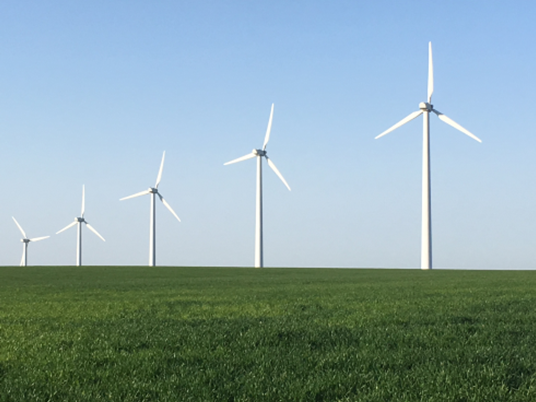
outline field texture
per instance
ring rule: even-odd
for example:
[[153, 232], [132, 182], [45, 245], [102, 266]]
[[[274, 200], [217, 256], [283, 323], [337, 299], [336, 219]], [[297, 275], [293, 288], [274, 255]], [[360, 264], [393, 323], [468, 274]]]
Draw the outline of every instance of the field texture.
[[536, 401], [536, 272], [495, 272], [392, 270], [176, 268], [118, 267], [20, 267], [0, 269], [0, 401], [498, 401]]

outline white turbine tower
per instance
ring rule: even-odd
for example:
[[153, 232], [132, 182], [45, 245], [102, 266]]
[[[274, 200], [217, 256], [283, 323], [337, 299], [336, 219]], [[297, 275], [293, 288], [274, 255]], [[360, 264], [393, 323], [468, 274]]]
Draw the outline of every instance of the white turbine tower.
[[20, 266], [27, 266], [27, 253], [28, 245], [30, 242], [34, 242], [42, 240], [51, 237], [49, 236], [41, 237], [29, 239], [24, 231], [17, 221], [13, 216], [12, 218], [19, 229], [23, 236], [21, 240], [22, 243], [23, 241], [23, 252], [20, 264]]
[[149, 189], [120, 199], [120, 201], [145, 195], [151, 194], [150, 228], [150, 235], [149, 266], [156, 266], [156, 210], [155, 195], [157, 195], [166, 207], [177, 219], [180, 223], [180, 219], [160, 193], [158, 190], [158, 187], [161, 180], [163, 170], [165, 155], [165, 151], [164, 151], [160, 168], [157, 178], [155, 186], [150, 188]]
[[77, 248], [77, 255], [76, 266], [82, 266], [82, 223], [85, 223], [88, 229], [89, 229], [98, 236], [101, 240], [105, 241], [105, 239], [86, 221], [84, 217], [85, 209], [85, 186], [83, 186], [83, 194], [82, 201], [81, 216], [74, 218], [74, 222], [70, 224], [56, 233], [56, 235], [72, 227], [73, 226], [78, 225]]
[[282, 181], [288, 189], [290, 191], [291, 190], [288, 184], [274, 164], [267, 156], [266, 147], [269, 140], [271, 130], [274, 108], [274, 104], [272, 104], [270, 116], [264, 142], [262, 149], [255, 149], [249, 154], [226, 163], [223, 165], [228, 165], [257, 157], [257, 171], [256, 194], [256, 220], [255, 243], [255, 268], [262, 268], [264, 264], [263, 243], [263, 213], [262, 209], [263, 205], [262, 188], [262, 158], [265, 157], [267, 162], [270, 167]]
[[431, 231], [431, 207], [430, 184], [430, 145], [429, 141], [430, 131], [429, 114], [433, 111], [439, 118], [439, 119], [479, 142], [481, 142], [480, 139], [454, 121], [435, 109], [431, 103], [431, 99], [434, 88], [433, 77], [432, 46], [430, 41], [429, 46], [429, 62], [428, 85], [428, 100], [419, 104], [420, 111], [414, 112], [379, 135], [374, 139], [378, 139], [423, 114], [423, 158], [422, 181], [422, 220], [421, 243], [421, 269], [432, 269]]

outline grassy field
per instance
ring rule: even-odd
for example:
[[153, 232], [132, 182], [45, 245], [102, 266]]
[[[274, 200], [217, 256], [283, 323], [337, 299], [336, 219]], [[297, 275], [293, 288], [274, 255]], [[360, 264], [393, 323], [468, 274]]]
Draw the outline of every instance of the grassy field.
[[391, 401], [536, 401], [536, 272], [522, 271], [505, 272], [388, 270], [196, 268], [101, 267], [5, 267], [0, 269], [0, 401]]

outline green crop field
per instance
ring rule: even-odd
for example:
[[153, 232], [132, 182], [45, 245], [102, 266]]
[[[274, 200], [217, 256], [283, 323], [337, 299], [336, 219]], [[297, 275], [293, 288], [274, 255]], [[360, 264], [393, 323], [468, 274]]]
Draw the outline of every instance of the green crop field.
[[0, 267], [0, 401], [529, 401], [536, 401], [536, 271], [462, 271], [295, 269], [98, 267]]

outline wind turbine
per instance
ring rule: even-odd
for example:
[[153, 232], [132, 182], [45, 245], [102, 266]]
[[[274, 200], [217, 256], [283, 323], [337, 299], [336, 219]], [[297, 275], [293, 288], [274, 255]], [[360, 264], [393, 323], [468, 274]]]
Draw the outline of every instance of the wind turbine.
[[433, 112], [444, 122], [479, 142], [483, 142], [466, 129], [442, 113], [433, 108], [431, 102], [431, 98], [434, 90], [432, 52], [432, 45], [429, 41], [429, 60], [428, 83], [428, 100], [419, 104], [419, 111], [414, 112], [379, 135], [375, 139], [382, 137], [421, 115], [423, 115], [423, 158], [422, 181], [422, 219], [421, 242], [421, 269], [427, 270], [432, 268], [431, 221], [431, 206], [430, 183], [430, 142], [429, 144], [430, 131], [429, 114]]
[[22, 243], [23, 241], [23, 251], [20, 266], [27, 266], [27, 254], [28, 244], [31, 242], [35, 242], [51, 237], [49, 236], [41, 237], [29, 239], [24, 231], [20, 225], [14, 217], [12, 217], [12, 218], [19, 229], [23, 236], [21, 240]]
[[77, 255], [76, 266], [82, 266], [82, 223], [85, 223], [88, 229], [89, 229], [98, 236], [101, 240], [105, 241], [105, 239], [86, 221], [84, 217], [85, 209], [85, 186], [83, 186], [83, 192], [81, 213], [81, 217], [75, 217], [73, 222], [62, 229], [55, 234], [58, 234], [72, 227], [73, 226], [78, 225], [77, 248]]
[[156, 262], [156, 210], [155, 195], [157, 195], [166, 207], [177, 219], [180, 223], [180, 219], [160, 193], [158, 190], [158, 187], [161, 180], [163, 170], [165, 155], [165, 151], [164, 151], [159, 172], [157, 178], [156, 183], [154, 187], [150, 187], [149, 189], [120, 199], [120, 201], [145, 195], [151, 194], [150, 228], [150, 238], [149, 261], [149, 266], [155, 266]]
[[274, 104], [272, 104], [271, 109], [270, 116], [264, 142], [262, 149], [254, 149], [251, 153], [226, 163], [223, 165], [228, 165], [257, 157], [257, 171], [256, 194], [256, 220], [255, 243], [255, 268], [263, 268], [263, 214], [262, 209], [263, 205], [262, 194], [262, 158], [264, 157], [270, 167], [282, 181], [288, 189], [290, 191], [291, 190], [288, 184], [274, 164], [267, 156], [266, 147], [270, 137], [274, 108]]

